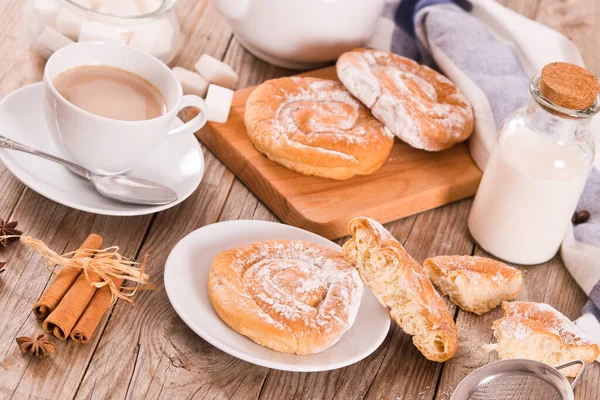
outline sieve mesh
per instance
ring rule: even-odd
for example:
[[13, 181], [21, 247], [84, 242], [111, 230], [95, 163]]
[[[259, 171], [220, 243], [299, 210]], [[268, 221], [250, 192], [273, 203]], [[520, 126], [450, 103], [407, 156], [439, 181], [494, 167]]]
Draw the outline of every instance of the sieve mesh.
[[467, 400], [488, 400], [492, 399], [503, 400], [536, 400], [540, 399], [549, 400], [561, 400], [563, 398], [559, 391], [550, 383], [544, 380], [531, 375], [500, 375], [477, 386], [471, 393]]

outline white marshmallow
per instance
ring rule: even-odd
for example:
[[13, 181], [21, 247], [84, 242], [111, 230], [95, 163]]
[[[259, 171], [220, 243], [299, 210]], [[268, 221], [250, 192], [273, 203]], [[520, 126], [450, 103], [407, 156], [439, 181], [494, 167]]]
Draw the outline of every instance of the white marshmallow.
[[46, 26], [36, 40], [38, 44], [39, 44], [50, 50], [52, 53], [65, 46], [69, 44], [74, 43], [72, 40], [53, 28], [48, 26]]
[[195, 65], [195, 69], [206, 79], [210, 82], [230, 89], [234, 89], [239, 79], [238, 74], [228, 65], [206, 54], [203, 54]]
[[182, 86], [184, 94], [194, 94], [203, 97], [205, 96], [208, 88], [209, 82], [200, 75], [196, 73], [181, 67], [173, 67], [172, 70]]
[[100, 12], [116, 16], [124, 16], [122, 17], [142, 15], [142, 13], [135, 0], [106, 0], [97, 8]]
[[207, 106], [208, 112], [207, 119], [214, 122], [221, 123], [227, 122], [231, 107], [234, 91], [214, 84], [209, 84], [208, 90], [205, 101]]
[[173, 46], [174, 32], [173, 27], [167, 19], [159, 19], [138, 27], [133, 32], [128, 43], [131, 46], [139, 49], [160, 58], [164, 56], [171, 51]]
[[63, 8], [58, 14], [56, 18], [56, 26], [59, 31], [66, 36], [75, 41], [78, 40], [81, 25], [83, 21], [83, 17], [67, 9]]
[[120, 42], [126, 45], [128, 38], [128, 33], [123, 31], [118, 26], [101, 23], [100, 22], [85, 20], [81, 25], [79, 36], [79, 41], [93, 41], [116, 42]]
[[140, 10], [143, 14], [146, 14], [151, 13], [158, 10], [163, 4], [163, 0], [136, 0], [137, 5]]
[[56, 22], [56, 18], [60, 8], [58, 4], [55, 0], [35, 0], [33, 4], [34, 15], [38, 20], [41, 24], [50, 26], [55, 27]]

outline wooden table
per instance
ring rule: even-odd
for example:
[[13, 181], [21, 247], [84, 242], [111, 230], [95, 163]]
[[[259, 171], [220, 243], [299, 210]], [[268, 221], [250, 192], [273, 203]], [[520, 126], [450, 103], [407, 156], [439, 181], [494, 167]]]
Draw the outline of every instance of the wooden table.
[[[59, 342], [53, 356], [40, 360], [22, 355], [17, 348], [14, 337], [32, 335], [42, 330], [30, 309], [52, 278], [42, 259], [27, 247], [14, 243], [0, 255], [9, 262], [0, 282], [0, 398], [110, 398], [306, 399], [448, 399], [456, 385], [473, 369], [496, 359], [478, 349], [482, 343], [492, 341], [491, 324], [502, 313], [497, 309], [482, 317], [463, 312], [448, 302], [460, 333], [460, 346], [456, 357], [444, 364], [427, 361], [413, 346], [410, 338], [394, 325], [383, 344], [368, 358], [352, 366], [323, 373], [290, 373], [255, 366], [221, 352], [194, 334], [176, 314], [168, 301], [162, 281], [164, 262], [171, 249], [187, 233], [210, 223], [235, 219], [277, 220], [211, 153], [205, 150], [206, 171], [201, 185], [189, 199], [168, 211], [141, 217], [106, 217], [73, 210], [53, 202], [26, 188], [0, 164], [0, 216], [19, 221], [19, 228], [31, 236], [41, 239], [58, 252], [74, 250], [91, 231], [103, 235], [106, 244], [118, 244], [126, 256], [150, 255], [149, 271], [158, 290], [139, 294], [135, 308], [121, 301], [105, 316], [91, 342], [86, 345]], [[184, 34], [183, 48], [172, 64], [191, 68], [201, 53], [207, 53], [225, 61], [241, 74], [240, 88], [266, 79], [291, 73], [258, 60], [243, 49], [225, 22], [205, 0], [180, 0], [178, 13]], [[469, 199], [388, 224], [388, 228], [418, 261], [439, 254], [485, 254], [468, 236], [466, 222], [471, 203]], [[562, 31], [579, 45], [588, 67], [596, 74], [600, 74], [600, 3], [596, 0], [501, 0], [504, 4], [527, 16]], [[22, 0], [5, 0], [0, 18], [0, 97], [24, 85], [41, 80], [44, 61], [28, 46], [21, 24]], [[572, 319], [577, 318], [586, 299], [557, 256], [547, 264], [524, 269], [526, 283], [519, 299], [549, 303]], [[600, 385], [600, 366], [596, 362], [586, 372], [576, 391], [577, 399], [597, 399]]]

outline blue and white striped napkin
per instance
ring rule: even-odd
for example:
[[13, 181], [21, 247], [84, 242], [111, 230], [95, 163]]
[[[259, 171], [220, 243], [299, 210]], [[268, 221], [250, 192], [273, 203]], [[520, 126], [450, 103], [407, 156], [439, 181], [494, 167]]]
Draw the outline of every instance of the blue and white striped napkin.
[[[484, 169], [496, 141], [497, 129], [503, 119], [515, 110], [529, 104], [529, 80], [549, 62], [564, 61], [584, 66], [580, 53], [574, 44], [561, 34], [489, 0], [388, 0], [383, 16], [378, 23], [376, 32], [366, 46], [391, 51], [429, 65], [435, 65], [461, 88], [473, 105], [476, 119], [475, 131], [470, 140], [471, 154], [480, 168]], [[598, 156], [577, 210], [588, 210], [591, 215], [588, 221], [571, 228], [561, 247], [561, 254], [569, 271], [589, 297], [582, 316], [575, 323], [592, 338], [600, 344], [600, 171], [600, 156]], [[592, 128], [598, 142], [600, 135], [600, 118], [594, 118]]]

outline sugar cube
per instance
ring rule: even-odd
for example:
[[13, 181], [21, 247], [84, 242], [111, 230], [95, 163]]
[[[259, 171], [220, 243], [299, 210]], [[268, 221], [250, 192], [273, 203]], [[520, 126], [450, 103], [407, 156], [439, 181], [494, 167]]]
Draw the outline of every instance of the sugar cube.
[[140, 26], [133, 32], [128, 43], [131, 46], [139, 49], [160, 58], [163, 57], [172, 50], [173, 45], [174, 33], [173, 27], [167, 19], [160, 19]]
[[37, 43], [43, 46], [51, 51], [52, 53], [56, 51], [60, 48], [72, 43], [74, 43], [72, 40], [53, 28], [48, 26], [45, 26], [41, 34], [37, 38]]
[[211, 83], [231, 89], [234, 89], [239, 79], [238, 74], [228, 65], [206, 54], [203, 54], [195, 65], [195, 70]]
[[83, 17], [68, 9], [64, 8], [61, 9], [56, 18], [56, 26], [59, 31], [64, 35], [75, 41], [78, 40], [80, 28], [83, 21]]
[[215, 84], [210, 84], [207, 93], [205, 101], [206, 102], [208, 114], [207, 119], [214, 122], [221, 123], [227, 122], [232, 102], [234, 91], [227, 88], [219, 86]]
[[122, 31], [120, 27], [99, 22], [86, 20], [81, 25], [79, 36], [79, 41], [98, 41], [127, 43], [128, 33]]
[[203, 97], [205, 96], [208, 88], [209, 83], [200, 75], [196, 73], [181, 67], [173, 67], [172, 70], [182, 86], [184, 94], [194, 94]]
[[44, 25], [55, 27], [56, 22], [56, 18], [60, 8], [58, 4], [55, 0], [35, 0], [33, 4], [33, 8], [34, 14], [38, 21]]

